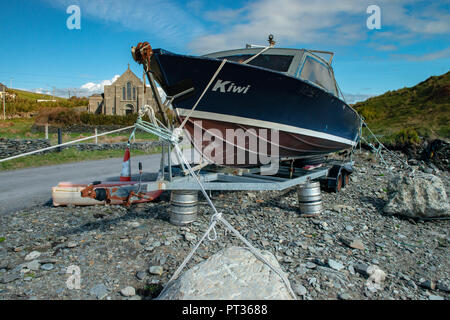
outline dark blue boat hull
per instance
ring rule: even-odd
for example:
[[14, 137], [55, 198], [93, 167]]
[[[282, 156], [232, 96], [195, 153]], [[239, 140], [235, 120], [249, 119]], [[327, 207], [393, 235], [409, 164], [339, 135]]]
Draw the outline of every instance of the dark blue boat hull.
[[[222, 129], [227, 127], [256, 128], [270, 128], [280, 130], [280, 146], [284, 157], [300, 157], [333, 152], [354, 146], [359, 138], [360, 119], [354, 110], [337, 97], [305, 81], [282, 73], [258, 67], [231, 62], [227, 62], [203, 97], [196, 109], [196, 114], [191, 120], [202, 120], [213, 128], [215, 123]], [[166, 92], [172, 91], [181, 84], [188, 84], [196, 89], [192, 95], [174, 101], [173, 107], [184, 112], [179, 113], [181, 120], [186, 114], [186, 110], [190, 110], [196, 102], [221, 63], [221, 60], [201, 57], [178, 55], [159, 49], [154, 51], [152, 59], [152, 68], [158, 81]], [[294, 137], [296, 141], [301, 140], [302, 144], [296, 147], [292, 139], [286, 136]], [[192, 121], [186, 127], [192, 134], [193, 130]]]

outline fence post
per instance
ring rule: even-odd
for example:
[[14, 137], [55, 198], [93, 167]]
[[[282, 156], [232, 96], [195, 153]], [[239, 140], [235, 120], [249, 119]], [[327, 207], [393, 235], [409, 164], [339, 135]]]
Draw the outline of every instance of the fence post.
[[[61, 128], [58, 128], [58, 144], [62, 144], [62, 135]], [[57, 150], [57, 152], [61, 152], [61, 147], [58, 147]]]
[[49, 137], [48, 136], [48, 123], [46, 123], [45, 126], [45, 139], [49, 140], [48, 139]]
[[98, 137], [97, 136], [98, 132], [96, 127], [94, 132], [95, 136], [95, 144], [98, 144]]

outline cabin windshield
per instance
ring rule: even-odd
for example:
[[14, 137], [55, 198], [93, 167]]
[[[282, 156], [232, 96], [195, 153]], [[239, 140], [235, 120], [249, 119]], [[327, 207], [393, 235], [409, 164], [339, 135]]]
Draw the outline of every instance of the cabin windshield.
[[307, 80], [316, 84], [337, 96], [338, 94], [333, 73], [331, 69], [327, 64], [312, 56], [307, 55], [301, 68], [299, 78]]
[[[287, 72], [293, 60], [294, 56], [290, 55], [281, 55], [267, 54], [265, 55], [263, 54], [258, 56], [247, 64], [251, 65], [261, 67], [272, 70], [282, 72]], [[251, 54], [240, 54], [242, 55], [225, 56], [220, 58], [236, 62], [243, 62], [255, 55]]]

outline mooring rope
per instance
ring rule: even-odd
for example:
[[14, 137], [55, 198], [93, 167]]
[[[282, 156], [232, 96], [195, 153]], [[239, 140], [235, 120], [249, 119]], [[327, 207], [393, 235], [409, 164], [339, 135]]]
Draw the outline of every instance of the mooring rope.
[[[160, 296], [164, 294], [172, 282], [176, 280], [181, 272], [190, 260], [206, 237], [211, 241], [215, 241], [217, 238], [215, 227], [218, 221], [222, 222], [225, 226], [235, 234], [249, 249], [254, 255], [276, 273], [282, 280], [292, 297], [297, 300], [297, 298], [290, 285], [289, 281], [283, 273], [283, 271], [276, 268], [246, 239], [222, 216], [222, 213], [218, 212], [199, 179], [195, 174], [189, 164], [184, 157], [180, 149], [177, 141], [172, 141], [173, 144], [176, 151], [188, 169], [191, 176], [194, 177], [202, 193], [212, 209], [213, 209], [214, 213], [211, 218], [209, 226], [199, 241], [180, 265], [170, 279], [160, 294]], [[212, 230], [215, 233], [213, 238], [209, 237]]]
[[248, 63], [266, 51], [274, 46], [274, 44], [270, 44], [270, 45], [266, 47], [258, 53], [248, 59], [243, 62], [242, 63], [242, 64], [246, 64]]

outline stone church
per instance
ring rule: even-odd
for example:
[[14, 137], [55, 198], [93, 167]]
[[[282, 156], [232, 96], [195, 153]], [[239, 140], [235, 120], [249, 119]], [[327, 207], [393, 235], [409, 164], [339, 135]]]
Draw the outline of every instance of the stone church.
[[128, 65], [128, 69], [114, 82], [110, 85], [104, 85], [104, 94], [95, 94], [89, 97], [88, 113], [112, 115], [125, 115], [137, 112], [139, 107], [147, 104], [153, 107], [157, 104], [156, 103], [150, 87], [148, 86], [144, 95], [144, 83], [130, 70], [129, 63]]

